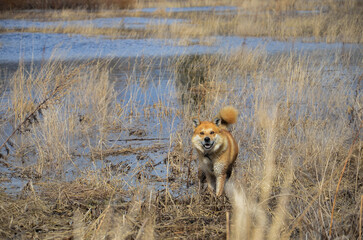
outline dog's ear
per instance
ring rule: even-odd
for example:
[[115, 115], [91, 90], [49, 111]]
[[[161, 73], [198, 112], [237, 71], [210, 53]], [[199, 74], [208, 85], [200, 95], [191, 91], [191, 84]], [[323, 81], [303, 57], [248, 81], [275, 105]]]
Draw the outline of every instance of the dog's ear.
[[200, 125], [200, 120], [196, 118], [193, 118], [192, 121], [193, 121], [193, 125], [195, 128]]
[[218, 126], [220, 126], [221, 123], [221, 119], [219, 118], [215, 118], [214, 120], [214, 124]]

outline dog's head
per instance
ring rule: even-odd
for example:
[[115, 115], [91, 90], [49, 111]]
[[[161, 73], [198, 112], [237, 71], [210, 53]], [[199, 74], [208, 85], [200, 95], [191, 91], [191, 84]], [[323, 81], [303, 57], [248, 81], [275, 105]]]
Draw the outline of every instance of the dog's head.
[[219, 126], [220, 126], [221, 120], [217, 117], [213, 122], [205, 121], [200, 122], [198, 119], [193, 119], [194, 129], [194, 133], [192, 139], [192, 141], [195, 147], [200, 151], [206, 154], [207, 153], [216, 151], [220, 147], [221, 143], [221, 139], [220, 132], [221, 130]]

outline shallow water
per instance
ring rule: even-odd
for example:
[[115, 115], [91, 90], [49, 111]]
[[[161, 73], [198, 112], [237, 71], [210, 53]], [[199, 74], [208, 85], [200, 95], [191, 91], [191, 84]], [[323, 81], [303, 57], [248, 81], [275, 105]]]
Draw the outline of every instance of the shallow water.
[[[233, 36], [218, 36], [205, 38], [201, 43], [198, 39], [190, 39], [191, 45], [185, 46], [179, 43], [183, 40], [177, 39], [110, 39], [102, 36], [96, 37], [87, 37], [77, 34], [70, 35], [66, 34], [20, 33], [6, 33], [0, 35], [0, 64], [18, 62], [22, 60], [26, 62], [35, 61], [48, 60], [51, 58], [63, 60], [81, 59], [104, 58], [137, 57], [143, 56], [150, 57], [160, 57], [195, 54], [224, 53], [232, 52], [242, 48], [255, 49], [259, 47], [263, 48], [268, 53], [274, 53], [296, 51], [329, 50], [334, 50], [344, 48], [347, 50], [361, 49], [361, 45], [357, 44], [352, 44], [334, 43], [330, 44], [324, 43], [302, 42], [303, 41], [288, 42], [278, 41], [266, 38], [258, 38], [250, 37], [246, 38]], [[204, 45], [203, 42], [208, 42], [208, 45]]]

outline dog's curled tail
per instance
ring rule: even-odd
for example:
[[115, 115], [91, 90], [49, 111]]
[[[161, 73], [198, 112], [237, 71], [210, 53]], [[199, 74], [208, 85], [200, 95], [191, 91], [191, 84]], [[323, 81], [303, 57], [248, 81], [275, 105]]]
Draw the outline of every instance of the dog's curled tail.
[[219, 113], [218, 116], [221, 120], [221, 124], [227, 126], [230, 124], [236, 123], [238, 115], [238, 113], [237, 109], [232, 106], [227, 106], [223, 108], [222, 108]]

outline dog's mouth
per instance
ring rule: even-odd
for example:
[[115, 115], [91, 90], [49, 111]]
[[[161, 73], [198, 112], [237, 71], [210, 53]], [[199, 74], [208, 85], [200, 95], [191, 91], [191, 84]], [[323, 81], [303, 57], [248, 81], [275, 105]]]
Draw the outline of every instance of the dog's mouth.
[[211, 143], [202, 143], [203, 147], [208, 150], [212, 148], [214, 144], [214, 142], [209, 142]]

